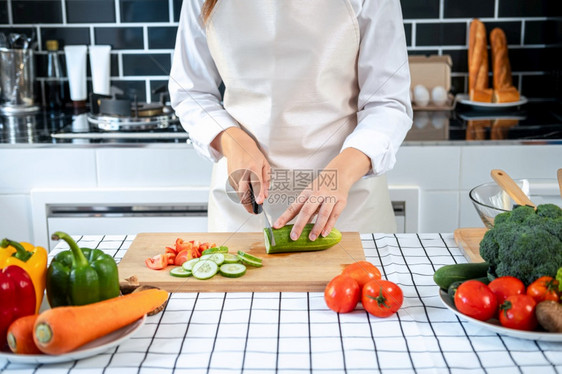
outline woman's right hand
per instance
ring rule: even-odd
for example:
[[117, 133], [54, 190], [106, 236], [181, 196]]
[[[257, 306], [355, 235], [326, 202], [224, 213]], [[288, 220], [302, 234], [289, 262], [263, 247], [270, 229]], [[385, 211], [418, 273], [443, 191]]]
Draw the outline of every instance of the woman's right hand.
[[211, 145], [226, 157], [230, 184], [238, 194], [241, 202], [249, 213], [253, 213], [249, 188], [251, 182], [255, 195], [257, 204], [262, 204], [267, 199], [270, 182], [270, 166], [267, 160], [253, 139], [243, 130], [237, 127], [230, 127], [220, 133], [213, 141]]

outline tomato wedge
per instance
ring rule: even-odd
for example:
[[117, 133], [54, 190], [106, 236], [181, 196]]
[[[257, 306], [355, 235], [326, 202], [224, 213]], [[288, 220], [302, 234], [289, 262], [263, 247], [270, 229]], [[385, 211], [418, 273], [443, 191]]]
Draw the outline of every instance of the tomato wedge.
[[167, 263], [168, 259], [167, 256], [165, 256], [161, 254], [154, 256], [145, 260], [145, 263], [148, 268], [155, 270], [160, 270], [165, 268], [169, 264]]
[[192, 252], [193, 251], [185, 249], [187, 250], [183, 250], [176, 255], [174, 263], [175, 265], [180, 266], [185, 262], [190, 259], [193, 258], [192, 253]]

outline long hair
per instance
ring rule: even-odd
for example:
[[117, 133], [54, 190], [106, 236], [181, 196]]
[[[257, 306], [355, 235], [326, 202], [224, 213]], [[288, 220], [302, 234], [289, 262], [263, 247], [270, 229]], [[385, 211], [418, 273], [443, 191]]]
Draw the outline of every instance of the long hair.
[[202, 7], [201, 14], [203, 18], [204, 21], [206, 22], [212, 11], [214, 7], [217, 2], [217, 0], [205, 0], [203, 5]]

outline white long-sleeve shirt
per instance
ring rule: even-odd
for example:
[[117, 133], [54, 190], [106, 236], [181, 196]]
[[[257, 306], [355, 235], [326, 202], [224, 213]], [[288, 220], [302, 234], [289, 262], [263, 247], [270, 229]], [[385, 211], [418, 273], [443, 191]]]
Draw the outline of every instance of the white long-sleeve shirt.
[[[394, 166], [396, 153], [412, 123], [412, 111], [409, 94], [410, 80], [408, 61], [400, 4], [398, 0], [348, 0], [354, 10], [360, 30], [360, 46], [357, 68], [359, 88], [357, 122], [355, 129], [346, 139], [341, 149], [352, 147], [364, 152], [371, 160], [373, 175], [384, 174]], [[189, 134], [195, 148], [200, 154], [214, 161], [218, 160], [223, 156], [210, 145], [213, 139], [226, 128], [239, 125], [222, 106], [219, 87], [222, 80], [213, 61], [207, 43], [204, 26], [200, 14], [203, 0], [184, 0], [179, 25], [169, 82], [171, 103], [183, 126]]]

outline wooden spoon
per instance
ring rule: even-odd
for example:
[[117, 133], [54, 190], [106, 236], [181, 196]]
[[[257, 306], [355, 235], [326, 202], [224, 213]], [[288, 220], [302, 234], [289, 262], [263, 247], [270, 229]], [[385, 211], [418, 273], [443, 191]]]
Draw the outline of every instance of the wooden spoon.
[[559, 185], [560, 192], [561, 198], [562, 196], [562, 168], [561, 168], [557, 170], [557, 177]]
[[527, 196], [509, 175], [502, 170], [495, 169], [491, 171], [491, 175], [495, 182], [514, 200], [516, 204], [521, 205], [525, 205], [530, 206], [536, 209], [536, 206]]

